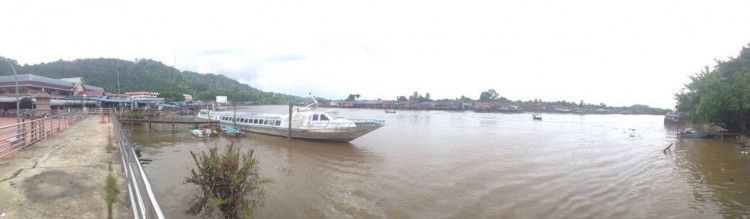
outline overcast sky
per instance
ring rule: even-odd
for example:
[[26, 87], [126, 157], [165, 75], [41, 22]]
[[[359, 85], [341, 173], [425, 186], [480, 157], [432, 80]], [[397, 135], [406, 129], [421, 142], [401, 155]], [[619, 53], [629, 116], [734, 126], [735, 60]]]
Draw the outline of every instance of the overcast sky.
[[421, 94], [430, 93], [433, 99], [456, 98], [462, 95], [477, 99], [482, 91], [493, 88], [502, 96], [515, 100], [522, 99], [562, 100], [621, 106], [642, 104], [671, 109], [675, 103], [673, 96], [689, 80], [687, 76], [699, 72], [705, 65], [714, 66], [715, 60], [737, 55], [742, 47], [750, 43], [749, 1], [415, 1], [397, 0], [359, 1], [353, 0], [331, 1], [147, 1], [13, 1], [3, 1], [0, 16], [4, 26], [0, 36], [0, 55], [28, 64], [82, 58], [154, 59], [183, 70], [222, 74], [262, 90], [305, 96], [308, 92], [330, 99], [344, 99], [351, 93], [360, 94], [363, 99], [394, 99], [399, 95], [409, 96], [416, 90]]

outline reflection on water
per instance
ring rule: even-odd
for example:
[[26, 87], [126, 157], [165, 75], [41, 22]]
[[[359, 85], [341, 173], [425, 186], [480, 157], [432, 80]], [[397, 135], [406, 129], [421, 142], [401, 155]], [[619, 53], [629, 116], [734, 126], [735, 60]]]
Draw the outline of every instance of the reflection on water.
[[681, 156], [676, 156], [675, 162], [680, 171], [692, 182], [692, 196], [696, 201], [691, 208], [701, 209], [701, 205], [712, 204], [719, 214], [732, 218], [746, 217], [750, 214], [750, 210], [747, 206], [750, 201], [750, 183], [750, 175], [747, 170], [750, 165], [748, 157], [737, 152], [732, 144], [712, 139], [703, 140], [685, 139], [679, 139], [676, 143], [680, 146], [677, 152]]
[[[676, 137], [676, 130], [664, 126], [660, 116], [544, 114], [544, 121], [533, 121], [529, 114], [481, 114], [468, 112], [416, 111], [399, 111], [394, 114], [386, 114], [381, 110], [340, 110], [348, 118], [386, 119], [386, 126], [350, 143], [332, 143], [297, 140], [289, 141], [279, 137], [251, 134], [236, 140], [241, 145], [255, 150], [260, 162], [262, 175], [273, 179], [273, 183], [266, 186], [266, 205], [257, 213], [259, 218], [317, 218], [406, 217], [423, 218], [446, 217], [533, 218], [610, 217], [663, 218], [741, 217], [750, 214], [750, 163], [748, 156], [740, 154], [736, 145], [712, 139], [681, 139]], [[149, 134], [137, 130], [133, 140], [142, 147], [144, 156], [155, 160], [146, 166], [161, 205], [167, 214], [176, 218], [189, 217], [182, 213], [193, 193], [192, 187], [181, 184], [193, 162], [188, 151], [198, 151], [214, 145], [227, 145], [229, 138], [198, 139], [190, 136], [187, 128], [173, 135], [165, 128], [155, 127], [161, 132]], [[263, 106], [243, 109], [258, 112], [284, 112], [285, 106]], [[666, 154], [661, 151], [671, 143], [675, 145]]]

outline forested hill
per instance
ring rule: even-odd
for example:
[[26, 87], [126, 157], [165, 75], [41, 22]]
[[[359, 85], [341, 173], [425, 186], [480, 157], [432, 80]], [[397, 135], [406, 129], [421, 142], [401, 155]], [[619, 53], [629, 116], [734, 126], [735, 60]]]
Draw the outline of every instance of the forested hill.
[[[106, 58], [97, 59], [80, 59], [72, 61], [58, 61], [31, 65], [15, 66], [18, 74], [34, 74], [54, 78], [82, 77], [87, 84], [102, 87], [108, 92], [117, 93], [117, 72], [119, 68], [120, 86], [120, 92], [135, 91], [149, 91], [158, 92], [169, 101], [182, 100], [182, 94], [194, 95], [194, 99], [207, 101], [215, 100], [215, 96], [227, 96], [230, 101], [250, 101], [260, 104], [277, 104], [302, 101], [304, 98], [269, 92], [264, 92], [219, 74], [203, 74], [187, 71], [181, 71], [157, 61], [146, 59], [141, 59], [134, 61]], [[0, 69], [0, 75], [13, 75], [6, 67]]]

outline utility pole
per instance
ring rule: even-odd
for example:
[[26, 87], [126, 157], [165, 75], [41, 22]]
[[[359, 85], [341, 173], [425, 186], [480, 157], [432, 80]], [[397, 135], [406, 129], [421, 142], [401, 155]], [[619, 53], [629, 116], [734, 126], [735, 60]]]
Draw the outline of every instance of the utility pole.
[[119, 73], [120, 75], [119, 68], [119, 64], [116, 60], [117, 78], [117, 82], [118, 94], [121, 94], [120, 87], [120, 80]]

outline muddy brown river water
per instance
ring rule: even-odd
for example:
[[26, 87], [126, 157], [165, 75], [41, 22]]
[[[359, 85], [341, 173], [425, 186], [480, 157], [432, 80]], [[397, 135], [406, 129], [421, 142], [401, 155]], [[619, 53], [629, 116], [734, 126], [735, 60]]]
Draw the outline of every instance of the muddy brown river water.
[[[665, 126], [661, 116], [637, 115], [596, 115], [542, 114], [544, 121], [533, 121], [530, 114], [488, 114], [468, 112], [426, 111], [399, 111], [394, 114], [386, 114], [381, 110], [355, 109], [322, 109], [318, 110], [338, 110], [345, 118], [386, 120], [384, 127], [349, 143], [333, 143], [298, 140], [289, 141], [280, 137], [250, 134], [237, 140], [244, 148], [253, 148], [260, 162], [261, 174], [274, 182], [265, 186], [266, 204], [255, 213], [257, 218], [579, 218], [687, 218], [748, 217], [750, 213], [750, 156], [740, 153], [741, 148], [734, 144], [716, 139], [684, 139], [676, 137], [676, 128]], [[137, 128], [131, 139], [142, 147], [144, 157], [154, 160], [145, 167], [162, 208], [169, 218], [193, 218], [183, 213], [194, 193], [194, 187], [181, 183], [194, 163], [188, 151], [198, 151], [214, 145], [226, 145], [230, 139], [225, 137], [200, 139], [191, 136], [186, 126], [174, 135], [170, 132], [171, 126], [154, 126], [159, 132], [149, 134]], [[241, 108], [245, 111], [284, 113], [286, 106], [258, 106]], [[662, 150], [672, 143], [672, 149], [665, 154]]]

